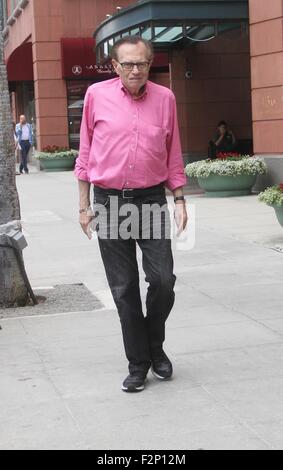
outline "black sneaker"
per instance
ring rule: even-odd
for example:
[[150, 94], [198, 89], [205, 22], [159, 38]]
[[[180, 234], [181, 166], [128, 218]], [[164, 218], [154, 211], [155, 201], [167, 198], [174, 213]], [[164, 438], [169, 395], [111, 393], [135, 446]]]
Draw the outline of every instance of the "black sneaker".
[[151, 369], [152, 373], [157, 379], [165, 381], [165, 380], [169, 380], [172, 378], [173, 372], [173, 367], [171, 362], [163, 350], [161, 352], [156, 355], [155, 354], [152, 358], [152, 365]]
[[136, 372], [131, 374], [125, 379], [125, 380], [121, 389], [125, 392], [131, 393], [135, 393], [143, 391], [145, 387], [146, 375], [141, 373]]

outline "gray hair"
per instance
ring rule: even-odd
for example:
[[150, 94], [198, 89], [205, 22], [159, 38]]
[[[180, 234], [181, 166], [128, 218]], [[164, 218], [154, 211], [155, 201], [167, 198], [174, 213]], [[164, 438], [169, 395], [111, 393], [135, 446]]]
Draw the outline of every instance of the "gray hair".
[[112, 49], [111, 53], [111, 57], [117, 61], [118, 61], [118, 51], [121, 46], [125, 44], [131, 44], [136, 45], [140, 43], [143, 43], [147, 49], [149, 53], [149, 59], [153, 61], [154, 55], [154, 51], [153, 46], [151, 42], [146, 40], [139, 36], [126, 36], [116, 42]]

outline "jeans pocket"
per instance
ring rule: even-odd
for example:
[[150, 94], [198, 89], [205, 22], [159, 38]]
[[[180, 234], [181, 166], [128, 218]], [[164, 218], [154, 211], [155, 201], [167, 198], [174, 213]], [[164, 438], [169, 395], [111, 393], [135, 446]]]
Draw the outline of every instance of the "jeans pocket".
[[167, 200], [165, 194], [157, 194], [155, 195], [151, 195], [146, 197], [144, 201], [144, 204], [157, 204], [162, 207], [163, 206], [167, 204]]
[[106, 194], [95, 193], [94, 196], [94, 206], [98, 206], [101, 205], [105, 207], [107, 207], [109, 202], [109, 196]]

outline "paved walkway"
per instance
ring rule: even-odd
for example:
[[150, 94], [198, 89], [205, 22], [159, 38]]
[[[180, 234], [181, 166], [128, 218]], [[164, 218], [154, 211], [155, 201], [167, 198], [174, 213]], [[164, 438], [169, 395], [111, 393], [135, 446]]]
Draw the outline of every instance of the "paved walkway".
[[122, 344], [119, 321], [108, 290], [96, 240], [90, 242], [81, 234], [77, 220], [77, 185], [71, 173], [46, 174], [32, 171], [30, 175], [18, 177], [24, 227], [29, 246], [25, 251], [26, 266], [33, 287], [41, 287], [82, 282], [103, 302], [103, 310], [1, 320], [0, 343], [0, 449], [283, 449], [283, 312], [282, 280], [283, 268], [283, 232], [276, 220], [273, 210], [259, 203], [256, 196], [228, 199], [208, 199], [199, 194], [188, 197], [197, 209], [196, 244], [193, 250], [175, 252], [176, 272], [178, 276], [176, 308], [169, 319], [166, 348], [175, 365], [175, 381], [160, 384], [150, 377], [146, 391], [138, 395], [123, 394], [120, 390], [121, 382], [127, 371]]

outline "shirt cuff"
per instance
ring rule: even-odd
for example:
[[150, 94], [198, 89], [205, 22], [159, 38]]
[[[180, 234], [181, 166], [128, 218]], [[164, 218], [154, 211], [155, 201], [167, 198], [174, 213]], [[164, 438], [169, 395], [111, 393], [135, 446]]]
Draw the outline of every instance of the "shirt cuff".
[[168, 179], [166, 183], [166, 187], [172, 192], [178, 188], [185, 186], [187, 183], [187, 179], [185, 175], [178, 175]]
[[74, 173], [78, 180], [89, 182], [89, 178], [86, 170], [85, 170], [81, 168], [75, 168]]

